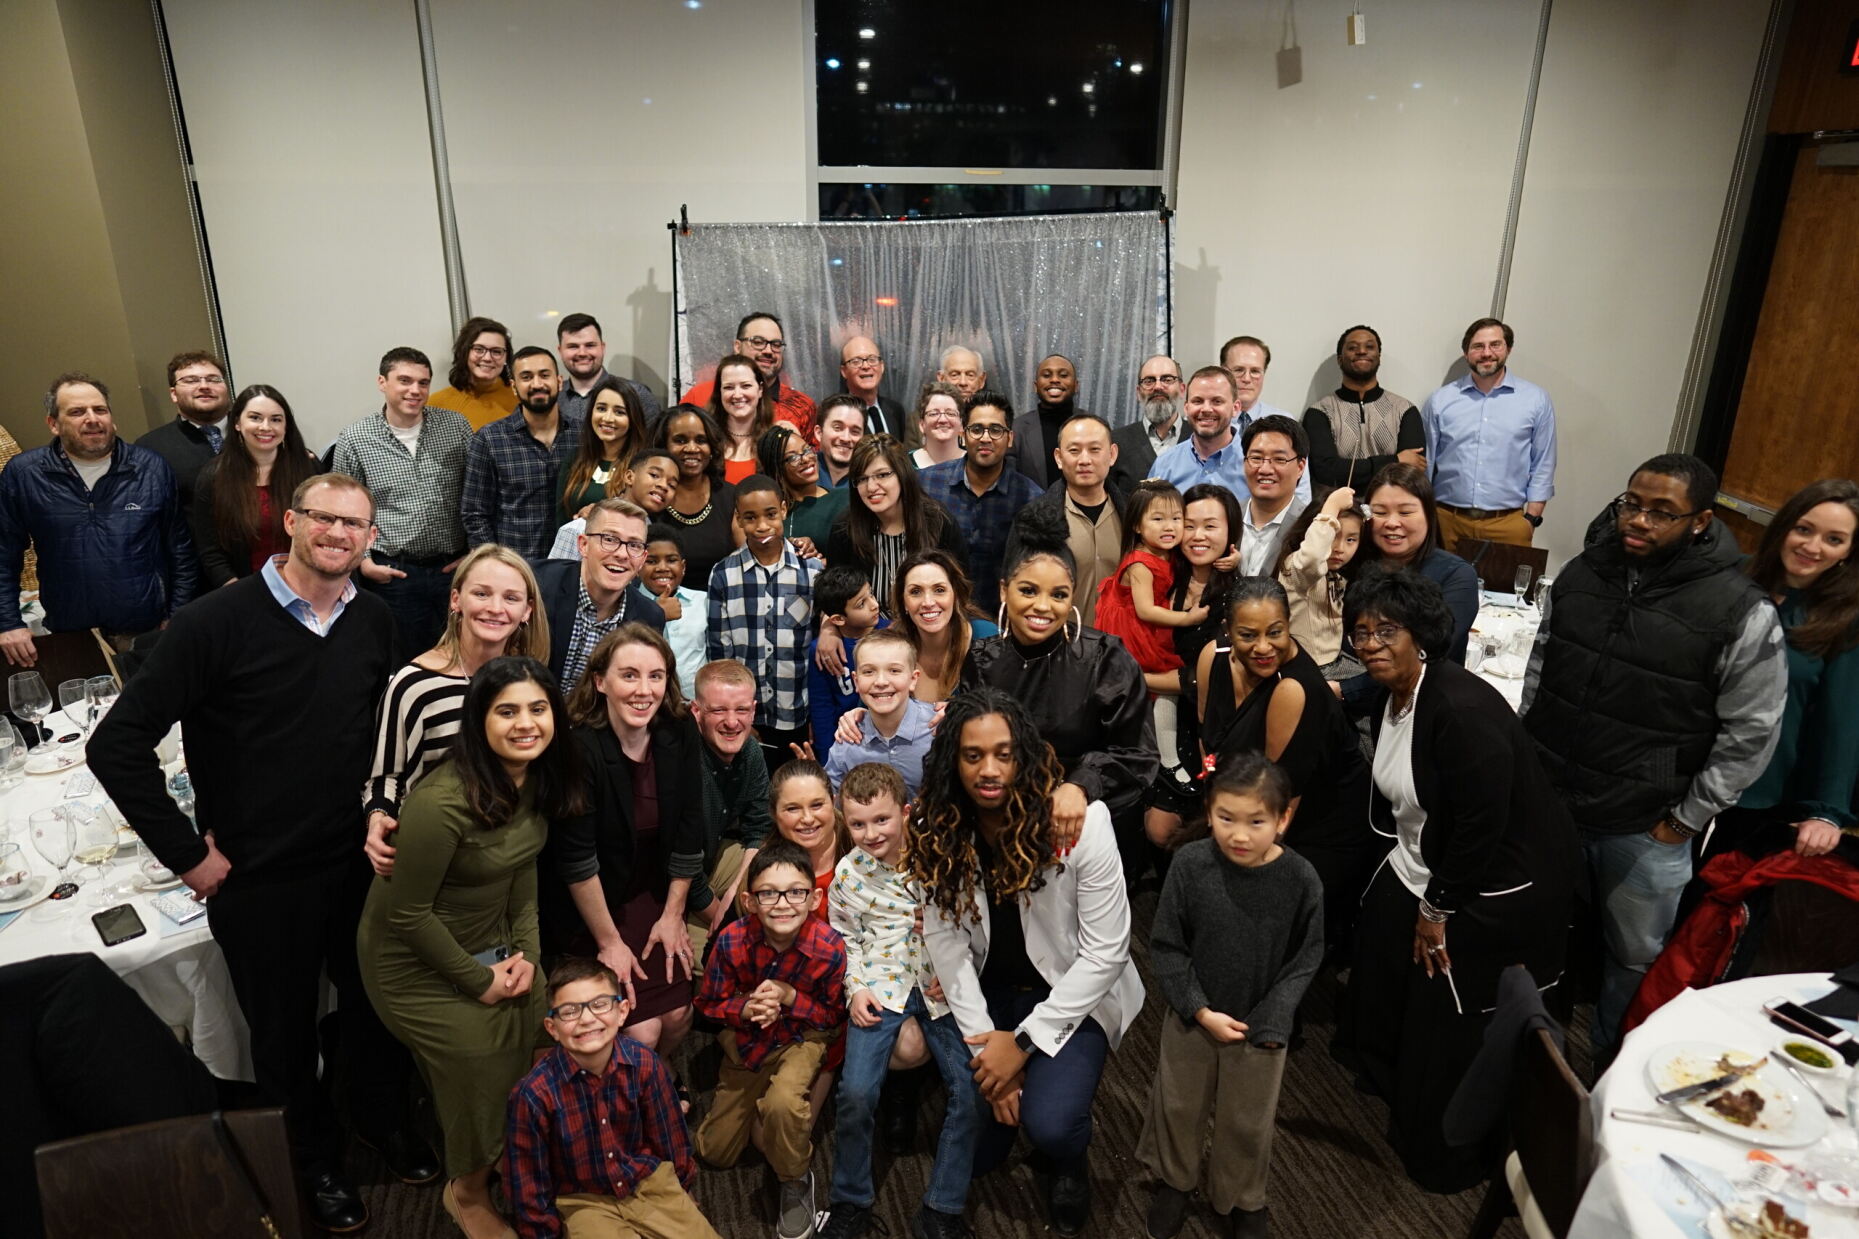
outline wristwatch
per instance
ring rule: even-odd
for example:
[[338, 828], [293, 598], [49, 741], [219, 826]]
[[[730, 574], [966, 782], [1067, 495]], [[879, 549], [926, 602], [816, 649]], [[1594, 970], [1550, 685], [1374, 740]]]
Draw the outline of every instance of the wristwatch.
[[1533, 527], [1540, 527], [1545, 519], [1540, 515], [1536, 515], [1525, 511], [1522, 513], [1525, 520]]
[[1014, 1043], [1021, 1052], [1030, 1056], [1036, 1048], [1030, 1034], [1022, 1027], [1014, 1032]]

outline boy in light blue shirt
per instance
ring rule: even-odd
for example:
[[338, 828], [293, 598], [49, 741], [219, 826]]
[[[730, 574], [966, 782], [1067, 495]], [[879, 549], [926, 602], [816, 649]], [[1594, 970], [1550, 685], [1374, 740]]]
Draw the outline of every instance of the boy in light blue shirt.
[[659, 603], [666, 619], [663, 633], [673, 652], [680, 687], [687, 701], [695, 696], [695, 674], [706, 660], [705, 649], [708, 610], [706, 593], [683, 586], [687, 566], [682, 537], [672, 526], [654, 522], [648, 529], [646, 557], [639, 574], [640, 583]]
[[914, 800], [921, 785], [924, 761], [933, 737], [934, 706], [910, 696], [920, 676], [915, 647], [901, 632], [882, 628], [861, 638], [854, 647], [852, 662], [854, 683], [865, 711], [858, 743], [836, 743], [824, 764], [836, 795], [847, 772], [864, 762], [876, 762], [893, 768], [902, 776], [910, 799]]

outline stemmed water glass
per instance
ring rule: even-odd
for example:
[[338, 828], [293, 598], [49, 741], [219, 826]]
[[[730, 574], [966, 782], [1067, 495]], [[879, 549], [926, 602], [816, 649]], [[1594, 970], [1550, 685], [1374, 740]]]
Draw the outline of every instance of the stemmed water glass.
[[70, 746], [82, 750], [83, 738], [88, 735], [90, 721], [89, 716], [87, 680], [80, 678], [74, 678], [60, 683], [58, 687], [59, 706], [66, 717], [79, 732], [79, 738]]
[[109, 710], [115, 703], [120, 693], [120, 688], [114, 676], [109, 675], [94, 676], [86, 681], [86, 691], [89, 703], [89, 723], [92, 730], [100, 723]]
[[[8, 682], [8, 696], [10, 709], [18, 717], [35, 726], [52, 711], [52, 698], [39, 672], [29, 671], [12, 674]], [[27, 747], [34, 748], [38, 745], [29, 742]]]
[[1513, 584], [1513, 591], [1520, 604], [1528, 601], [1528, 590], [1533, 573], [1530, 564], [1518, 564], [1515, 570]]
[[65, 804], [33, 811], [29, 819], [29, 833], [35, 849], [58, 872], [52, 898], [34, 914], [40, 918], [61, 914], [67, 909], [57, 903], [75, 893], [75, 887], [65, 883], [65, 871], [73, 856], [76, 844], [74, 824]]

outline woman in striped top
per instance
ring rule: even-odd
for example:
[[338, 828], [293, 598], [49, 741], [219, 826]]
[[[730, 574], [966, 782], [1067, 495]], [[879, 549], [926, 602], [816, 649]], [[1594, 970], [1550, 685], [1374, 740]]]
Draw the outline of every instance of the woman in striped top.
[[448, 754], [458, 727], [469, 677], [491, 660], [508, 655], [549, 661], [549, 636], [545, 609], [539, 604], [537, 583], [527, 563], [510, 548], [486, 543], [467, 554], [455, 569], [446, 626], [439, 643], [398, 670], [389, 680], [377, 714], [377, 734], [371, 776], [362, 793], [369, 824], [365, 851], [375, 872], [384, 877], [392, 874], [395, 850], [390, 840], [397, 828], [401, 805], [408, 792]]

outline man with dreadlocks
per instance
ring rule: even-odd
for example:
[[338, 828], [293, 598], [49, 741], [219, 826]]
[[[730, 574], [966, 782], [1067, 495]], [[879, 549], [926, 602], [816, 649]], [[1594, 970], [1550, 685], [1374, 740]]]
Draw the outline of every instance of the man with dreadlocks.
[[1053, 794], [1064, 776], [1059, 761], [1019, 700], [997, 688], [979, 687], [953, 697], [926, 759], [923, 790], [911, 813], [909, 867], [924, 889], [925, 942], [961, 1032], [976, 1052], [970, 1066], [995, 1118], [978, 1140], [974, 1172], [984, 1174], [1005, 1159], [1022, 1127], [1050, 1169], [1046, 1185], [1048, 1218], [1056, 1234], [1074, 1237], [1084, 1229], [1090, 1210], [1087, 1152], [1092, 1136], [1091, 1108], [1105, 1061], [1141, 1010], [1145, 994], [1130, 955], [1130, 913], [1109, 810], [1100, 799], [1088, 803], [1076, 845], [1061, 861], [1052, 849]]

